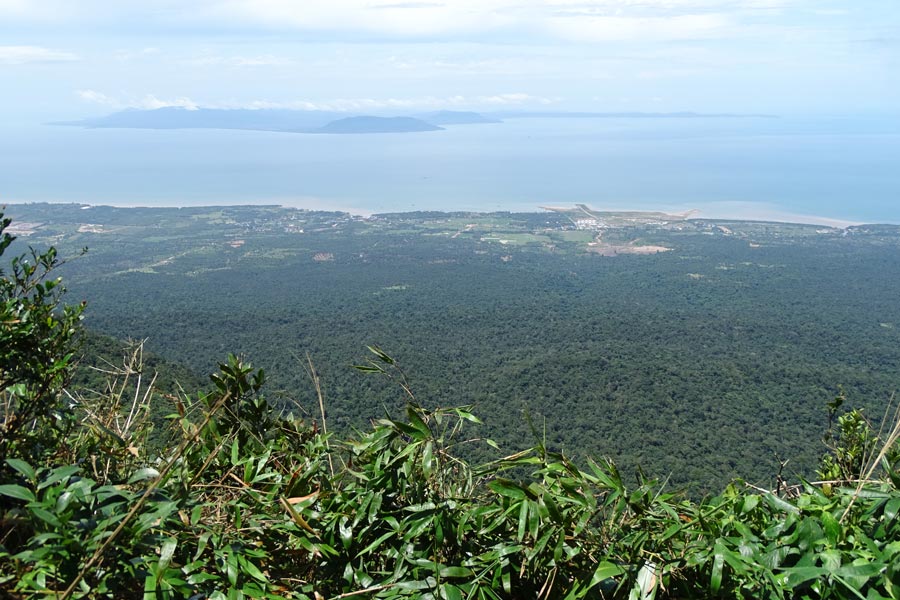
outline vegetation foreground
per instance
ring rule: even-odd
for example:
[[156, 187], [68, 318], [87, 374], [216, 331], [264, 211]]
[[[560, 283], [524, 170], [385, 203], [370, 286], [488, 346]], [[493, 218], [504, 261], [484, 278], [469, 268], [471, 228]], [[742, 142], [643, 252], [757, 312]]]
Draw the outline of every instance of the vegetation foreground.
[[[531, 448], [477, 467], [459, 458], [457, 450], [467, 444], [494, 444], [469, 434], [479, 421], [468, 408], [424, 409], [392, 358], [376, 347], [363, 371], [393, 379], [409, 400], [405, 419], [380, 419], [350, 439], [330, 437], [325, 419], [310, 423], [273, 409], [263, 396], [264, 374], [232, 355], [221, 365], [211, 392], [173, 396], [169, 442], [162, 447], [147, 443], [152, 428], [151, 407], [159, 402], [152, 374], [143, 372], [140, 348], [133, 350], [121, 368], [110, 369], [105, 390], [69, 389], [83, 306], [62, 306], [63, 286], [51, 273], [60, 264], [53, 249], [14, 258], [0, 281], [0, 594], [8, 597], [215, 598], [635, 598], [900, 598], [900, 456], [896, 451], [898, 420], [874, 429], [859, 411], [843, 411], [839, 400], [828, 406], [834, 422], [820, 470], [823, 481], [765, 491], [735, 481], [720, 495], [697, 502], [667, 491], [662, 483], [642, 479], [628, 490], [612, 462], [576, 464], [539, 441]], [[13, 239], [1, 230], [0, 255]]]

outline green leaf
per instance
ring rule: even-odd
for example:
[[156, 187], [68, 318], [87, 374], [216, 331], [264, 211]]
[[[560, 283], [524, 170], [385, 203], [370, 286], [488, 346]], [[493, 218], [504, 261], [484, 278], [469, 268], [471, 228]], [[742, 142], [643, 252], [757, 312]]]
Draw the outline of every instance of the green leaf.
[[593, 575], [589, 586], [592, 587], [606, 580], [623, 574], [624, 570], [617, 565], [608, 561], [601, 561], [598, 565]]
[[868, 579], [878, 577], [885, 568], [884, 563], [872, 562], [860, 562], [865, 559], [858, 559], [852, 564], [842, 566], [835, 571], [835, 575], [851, 580], [856, 584], [857, 588], [863, 588]]
[[342, 543], [345, 549], [349, 549], [352, 544], [353, 538], [353, 531], [351, 526], [347, 517], [342, 517], [339, 522], [339, 535]]
[[377, 346], [367, 346], [368, 350], [374, 354], [382, 361], [393, 366], [395, 363], [394, 359], [389, 356]]
[[777, 575], [777, 579], [780, 585], [791, 589], [808, 581], [822, 577], [828, 574], [828, 570], [821, 567], [807, 566], [809, 567], [793, 567], [784, 569]]
[[549, 494], [545, 494], [542, 498], [542, 500], [547, 510], [550, 517], [554, 522], [558, 524], [563, 525], [563, 519], [557, 505]]
[[151, 467], [143, 467], [145, 468], [138, 469], [131, 477], [128, 481], [129, 485], [130, 484], [149, 479], [154, 479], [158, 477], [160, 473], [155, 469]]
[[888, 522], [894, 521], [898, 517], [898, 513], [900, 513], [900, 498], [894, 498], [886, 504], [884, 511], [885, 519]]
[[439, 589], [440, 589], [440, 593], [439, 597], [445, 600], [461, 600], [464, 598], [462, 590], [458, 587], [453, 585], [447, 584], [442, 584]]
[[168, 567], [174, 555], [177, 544], [177, 540], [173, 537], [169, 537], [164, 540], [160, 549], [160, 557], [156, 567], [156, 579], [157, 585]]
[[521, 542], [524, 538], [528, 522], [529, 504], [528, 500], [522, 500], [518, 520], [517, 537], [517, 541]]
[[822, 527], [829, 544], [834, 546], [838, 543], [842, 530], [840, 522], [830, 512], [823, 512], [821, 516]]
[[36, 478], [36, 472], [26, 461], [19, 459], [11, 458], [6, 461], [8, 465], [21, 474], [27, 479], [34, 482]]
[[56, 529], [62, 528], [62, 523], [54, 514], [40, 507], [33, 507], [29, 509], [33, 514]]
[[80, 468], [74, 465], [70, 465], [54, 469], [48, 478], [44, 480], [38, 485], [38, 490], [43, 489], [70, 477], [79, 472]]
[[771, 493], [766, 493], [764, 497], [768, 504], [773, 508], [781, 511], [795, 514], [799, 514], [799, 509], [795, 506]]
[[[417, 430], [423, 434], [423, 436], [428, 437], [431, 435], [431, 430], [419, 415], [419, 411], [411, 405], [407, 405], [407, 415], [411, 425]], [[417, 439], [423, 439], [422, 437]]]
[[34, 493], [30, 490], [21, 486], [12, 484], [7, 484], [5, 485], [0, 485], [0, 495], [2, 495], [16, 499], [32, 502], [36, 500]]
[[423, 472], [426, 478], [430, 478], [433, 473], [434, 464], [433, 449], [432, 441], [428, 441], [423, 449], [422, 462]]
[[510, 480], [498, 478], [488, 483], [488, 487], [499, 495], [515, 499], [523, 499], [527, 496], [525, 490], [518, 484]]
[[257, 580], [264, 583], [268, 582], [268, 579], [257, 566], [250, 561], [242, 558], [241, 563], [242, 569], [252, 577]]
[[725, 558], [721, 547], [718, 542], [715, 547], [714, 557], [710, 579], [710, 589], [713, 594], [717, 594], [721, 588], [723, 577], [723, 571]]
[[237, 556], [233, 553], [227, 553], [225, 559], [225, 566], [227, 578], [232, 587], [237, 586], [238, 574]]
[[444, 566], [439, 571], [440, 578], [454, 578], [469, 577], [473, 575], [473, 571], [465, 567], [455, 566]]
[[741, 510], [741, 514], [746, 514], [752, 511], [758, 506], [760, 499], [759, 495], [753, 494], [748, 494], [745, 498]]

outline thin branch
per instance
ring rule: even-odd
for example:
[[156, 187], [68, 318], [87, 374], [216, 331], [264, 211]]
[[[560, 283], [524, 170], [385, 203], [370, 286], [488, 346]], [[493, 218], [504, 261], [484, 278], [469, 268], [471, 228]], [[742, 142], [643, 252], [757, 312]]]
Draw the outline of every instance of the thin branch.
[[307, 372], [312, 380], [317, 394], [322, 422], [322, 426], [328, 459], [331, 477], [334, 477], [335, 473], [327, 432], [326, 415], [324, 405], [324, 394], [321, 387], [321, 383], [309, 353], [306, 353], [307, 365]]

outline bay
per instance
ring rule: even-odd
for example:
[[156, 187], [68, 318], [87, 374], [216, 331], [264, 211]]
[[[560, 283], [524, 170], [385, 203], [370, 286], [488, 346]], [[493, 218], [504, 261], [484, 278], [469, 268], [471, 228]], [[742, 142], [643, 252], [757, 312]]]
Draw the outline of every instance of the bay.
[[0, 127], [0, 202], [48, 201], [122, 205], [177, 206], [220, 204], [280, 204], [307, 208], [346, 210], [359, 214], [420, 210], [535, 211], [541, 206], [585, 203], [599, 210], [700, 210], [699, 216], [785, 220], [830, 223], [871, 222], [900, 223], [900, 118], [723, 117], [719, 118], [520, 118], [497, 124], [454, 126], [438, 132], [407, 134], [321, 135], [229, 130], [88, 129], [36, 124], [7, 124]]

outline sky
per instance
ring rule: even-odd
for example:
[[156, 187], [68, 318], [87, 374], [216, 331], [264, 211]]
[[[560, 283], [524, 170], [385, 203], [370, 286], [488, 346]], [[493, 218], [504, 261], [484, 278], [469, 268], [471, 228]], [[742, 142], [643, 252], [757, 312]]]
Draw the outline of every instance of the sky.
[[128, 108], [189, 107], [328, 109], [362, 113], [421, 111], [438, 109], [497, 110], [689, 111], [783, 114], [880, 114], [900, 112], [900, 2], [891, 0], [395, 0], [0, 0], [0, 120], [82, 119]]

